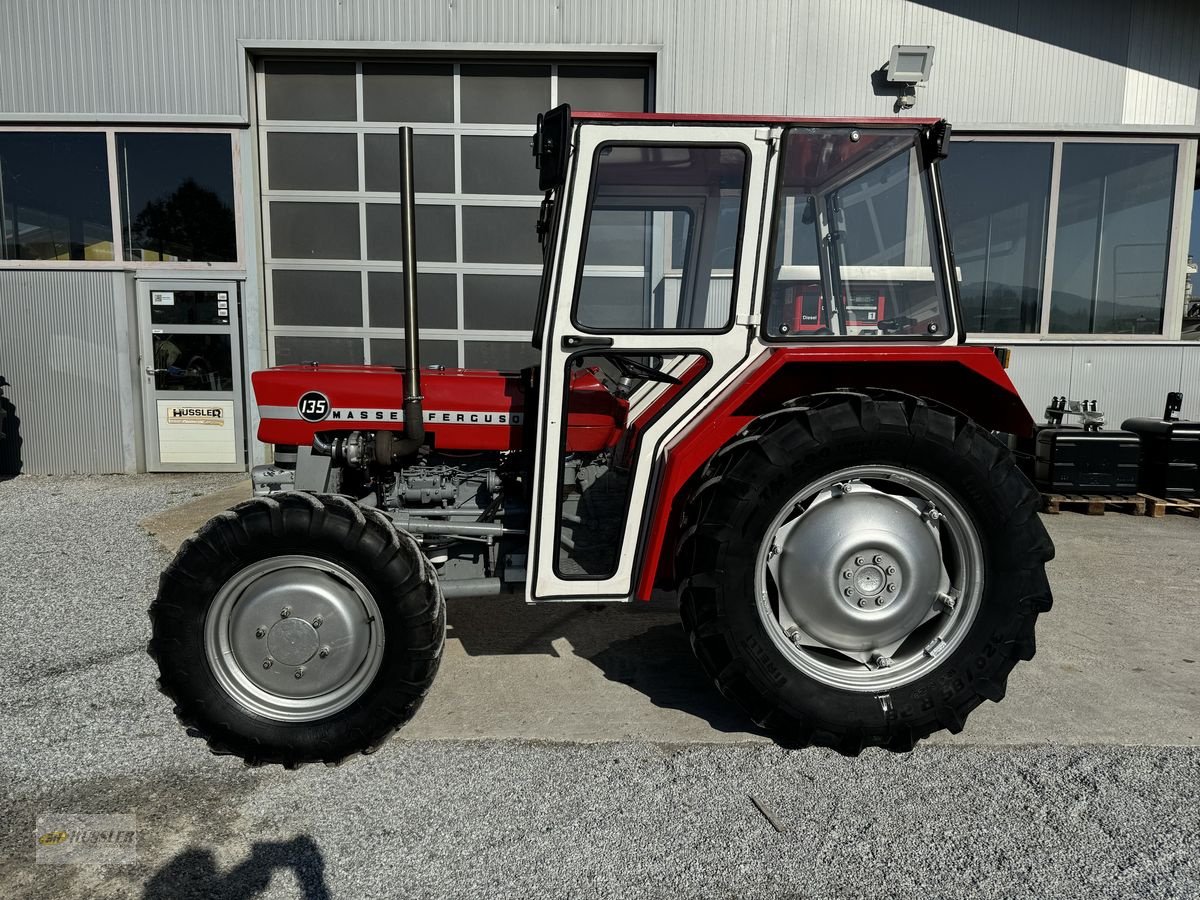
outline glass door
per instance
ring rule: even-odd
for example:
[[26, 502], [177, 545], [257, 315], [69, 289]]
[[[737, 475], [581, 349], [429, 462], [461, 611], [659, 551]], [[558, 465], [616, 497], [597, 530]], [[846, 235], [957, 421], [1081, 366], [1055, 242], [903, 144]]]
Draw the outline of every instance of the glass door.
[[240, 471], [246, 468], [237, 282], [139, 281], [137, 287], [139, 342], [147, 470], [152, 471]]

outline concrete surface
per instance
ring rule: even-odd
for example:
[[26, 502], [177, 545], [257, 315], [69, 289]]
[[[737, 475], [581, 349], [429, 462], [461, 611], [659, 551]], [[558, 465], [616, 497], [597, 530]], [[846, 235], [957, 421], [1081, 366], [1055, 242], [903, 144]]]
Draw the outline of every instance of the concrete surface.
[[[1113, 513], [1096, 517], [1068, 512], [1044, 518], [1059, 553], [1049, 567], [1056, 607], [1038, 621], [1038, 656], [1014, 670], [1005, 702], [980, 706], [961, 735], [940, 734], [933, 740], [955, 744], [1103, 743], [1200, 745], [1200, 521], [1173, 515], [1156, 519]], [[626, 740], [723, 742], [766, 740], [712, 689], [690, 653], [674, 604], [598, 605], [571, 604], [530, 606], [518, 598], [451, 599], [448, 604], [448, 642], [437, 682], [419, 716], [400, 734], [407, 739], [511, 738], [578, 741]], [[144, 525], [170, 551], [211, 515], [250, 496], [248, 481], [148, 517]]]
[[[1052, 572], [1059, 606], [1041, 621], [1039, 658], [1018, 668], [1007, 701], [978, 709], [963, 736], [900, 756], [872, 750], [852, 761], [820, 749], [786, 751], [755, 736], [704, 680], [683, 644], [673, 609], [523, 606], [509, 601], [454, 601], [446, 661], [428, 702], [403, 737], [338, 769], [248, 770], [185, 735], [154, 685], [145, 611], [167, 554], [137, 523], [237, 483], [228, 476], [21, 478], [0, 484], [0, 678], [6, 697], [0, 708], [0, 898], [249, 897], [860, 897], [1200, 897], [1197, 611], [1200, 606], [1200, 521], [1064, 515], [1048, 520], [1060, 551]], [[139, 860], [113, 867], [35, 865], [36, 818], [49, 811], [136, 815]], [[750, 793], [767, 805], [784, 830], [777, 833], [749, 800]]]

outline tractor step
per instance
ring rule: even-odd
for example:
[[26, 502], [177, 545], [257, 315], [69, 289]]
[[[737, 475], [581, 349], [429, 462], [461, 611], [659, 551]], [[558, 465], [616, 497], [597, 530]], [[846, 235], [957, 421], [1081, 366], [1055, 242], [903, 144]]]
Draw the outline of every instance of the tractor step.
[[1184, 499], [1167, 499], [1147, 494], [1138, 494], [1145, 502], [1145, 515], [1153, 517], [1164, 517], [1168, 511], [1190, 516], [1196, 518], [1200, 518], [1200, 502]]
[[1090, 515], [1102, 515], [1111, 510], [1134, 515], [1142, 515], [1147, 513], [1147, 501], [1143, 495], [1067, 495], [1042, 493], [1043, 511], [1048, 514], [1057, 514], [1063, 509], [1078, 511]]

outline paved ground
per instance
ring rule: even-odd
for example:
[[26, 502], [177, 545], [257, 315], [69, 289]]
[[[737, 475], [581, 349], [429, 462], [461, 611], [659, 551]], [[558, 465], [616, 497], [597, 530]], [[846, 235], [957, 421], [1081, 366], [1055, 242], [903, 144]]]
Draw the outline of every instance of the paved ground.
[[[978, 709], [965, 733], [900, 756], [871, 751], [852, 761], [821, 750], [784, 751], [750, 733], [697, 673], [671, 610], [525, 606], [507, 601], [454, 601], [447, 655], [430, 700], [401, 740], [338, 769], [246, 770], [235, 760], [211, 757], [177, 727], [165, 700], [153, 691], [144, 611], [166, 554], [137, 524], [142, 521], [172, 544], [198, 511], [156, 517], [214, 489], [231, 488], [217, 503], [242, 493], [228, 476], [145, 476], [134, 478], [23, 478], [0, 484], [0, 615], [6, 623], [0, 674], [9, 696], [0, 711], [0, 779], [6, 799], [0, 830], [0, 897], [249, 896], [859, 896], [1200, 897], [1200, 574], [1200, 521], [1064, 514], [1047, 520], [1060, 552], [1052, 571], [1058, 605], [1039, 627], [1039, 658], [1017, 669], [1006, 702]], [[35, 817], [51, 810], [136, 814], [140, 841], [137, 865], [103, 868], [33, 866]], [[762, 800], [784, 830], [778, 834], [747, 798]]]

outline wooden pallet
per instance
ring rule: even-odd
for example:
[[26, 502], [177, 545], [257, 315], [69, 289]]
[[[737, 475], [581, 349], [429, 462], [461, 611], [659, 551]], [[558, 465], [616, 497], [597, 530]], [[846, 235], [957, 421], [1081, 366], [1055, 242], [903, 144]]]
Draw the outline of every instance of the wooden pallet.
[[1109, 511], [1118, 511], [1134, 515], [1146, 514], [1147, 501], [1143, 495], [1068, 495], [1043, 493], [1043, 511], [1049, 514], [1057, 514], [1063, 509], [1074, 510], [1090, 515], [1102, 515]]
[[1192, 500], [1180, 500], [1160, 498], [1152, 495], [1144, 494], [1138, 494], [1146, 503], [1145, 514], [1152, 517], [1164, 517], [1168, 511], [1200, 518], [1200, 502]]

